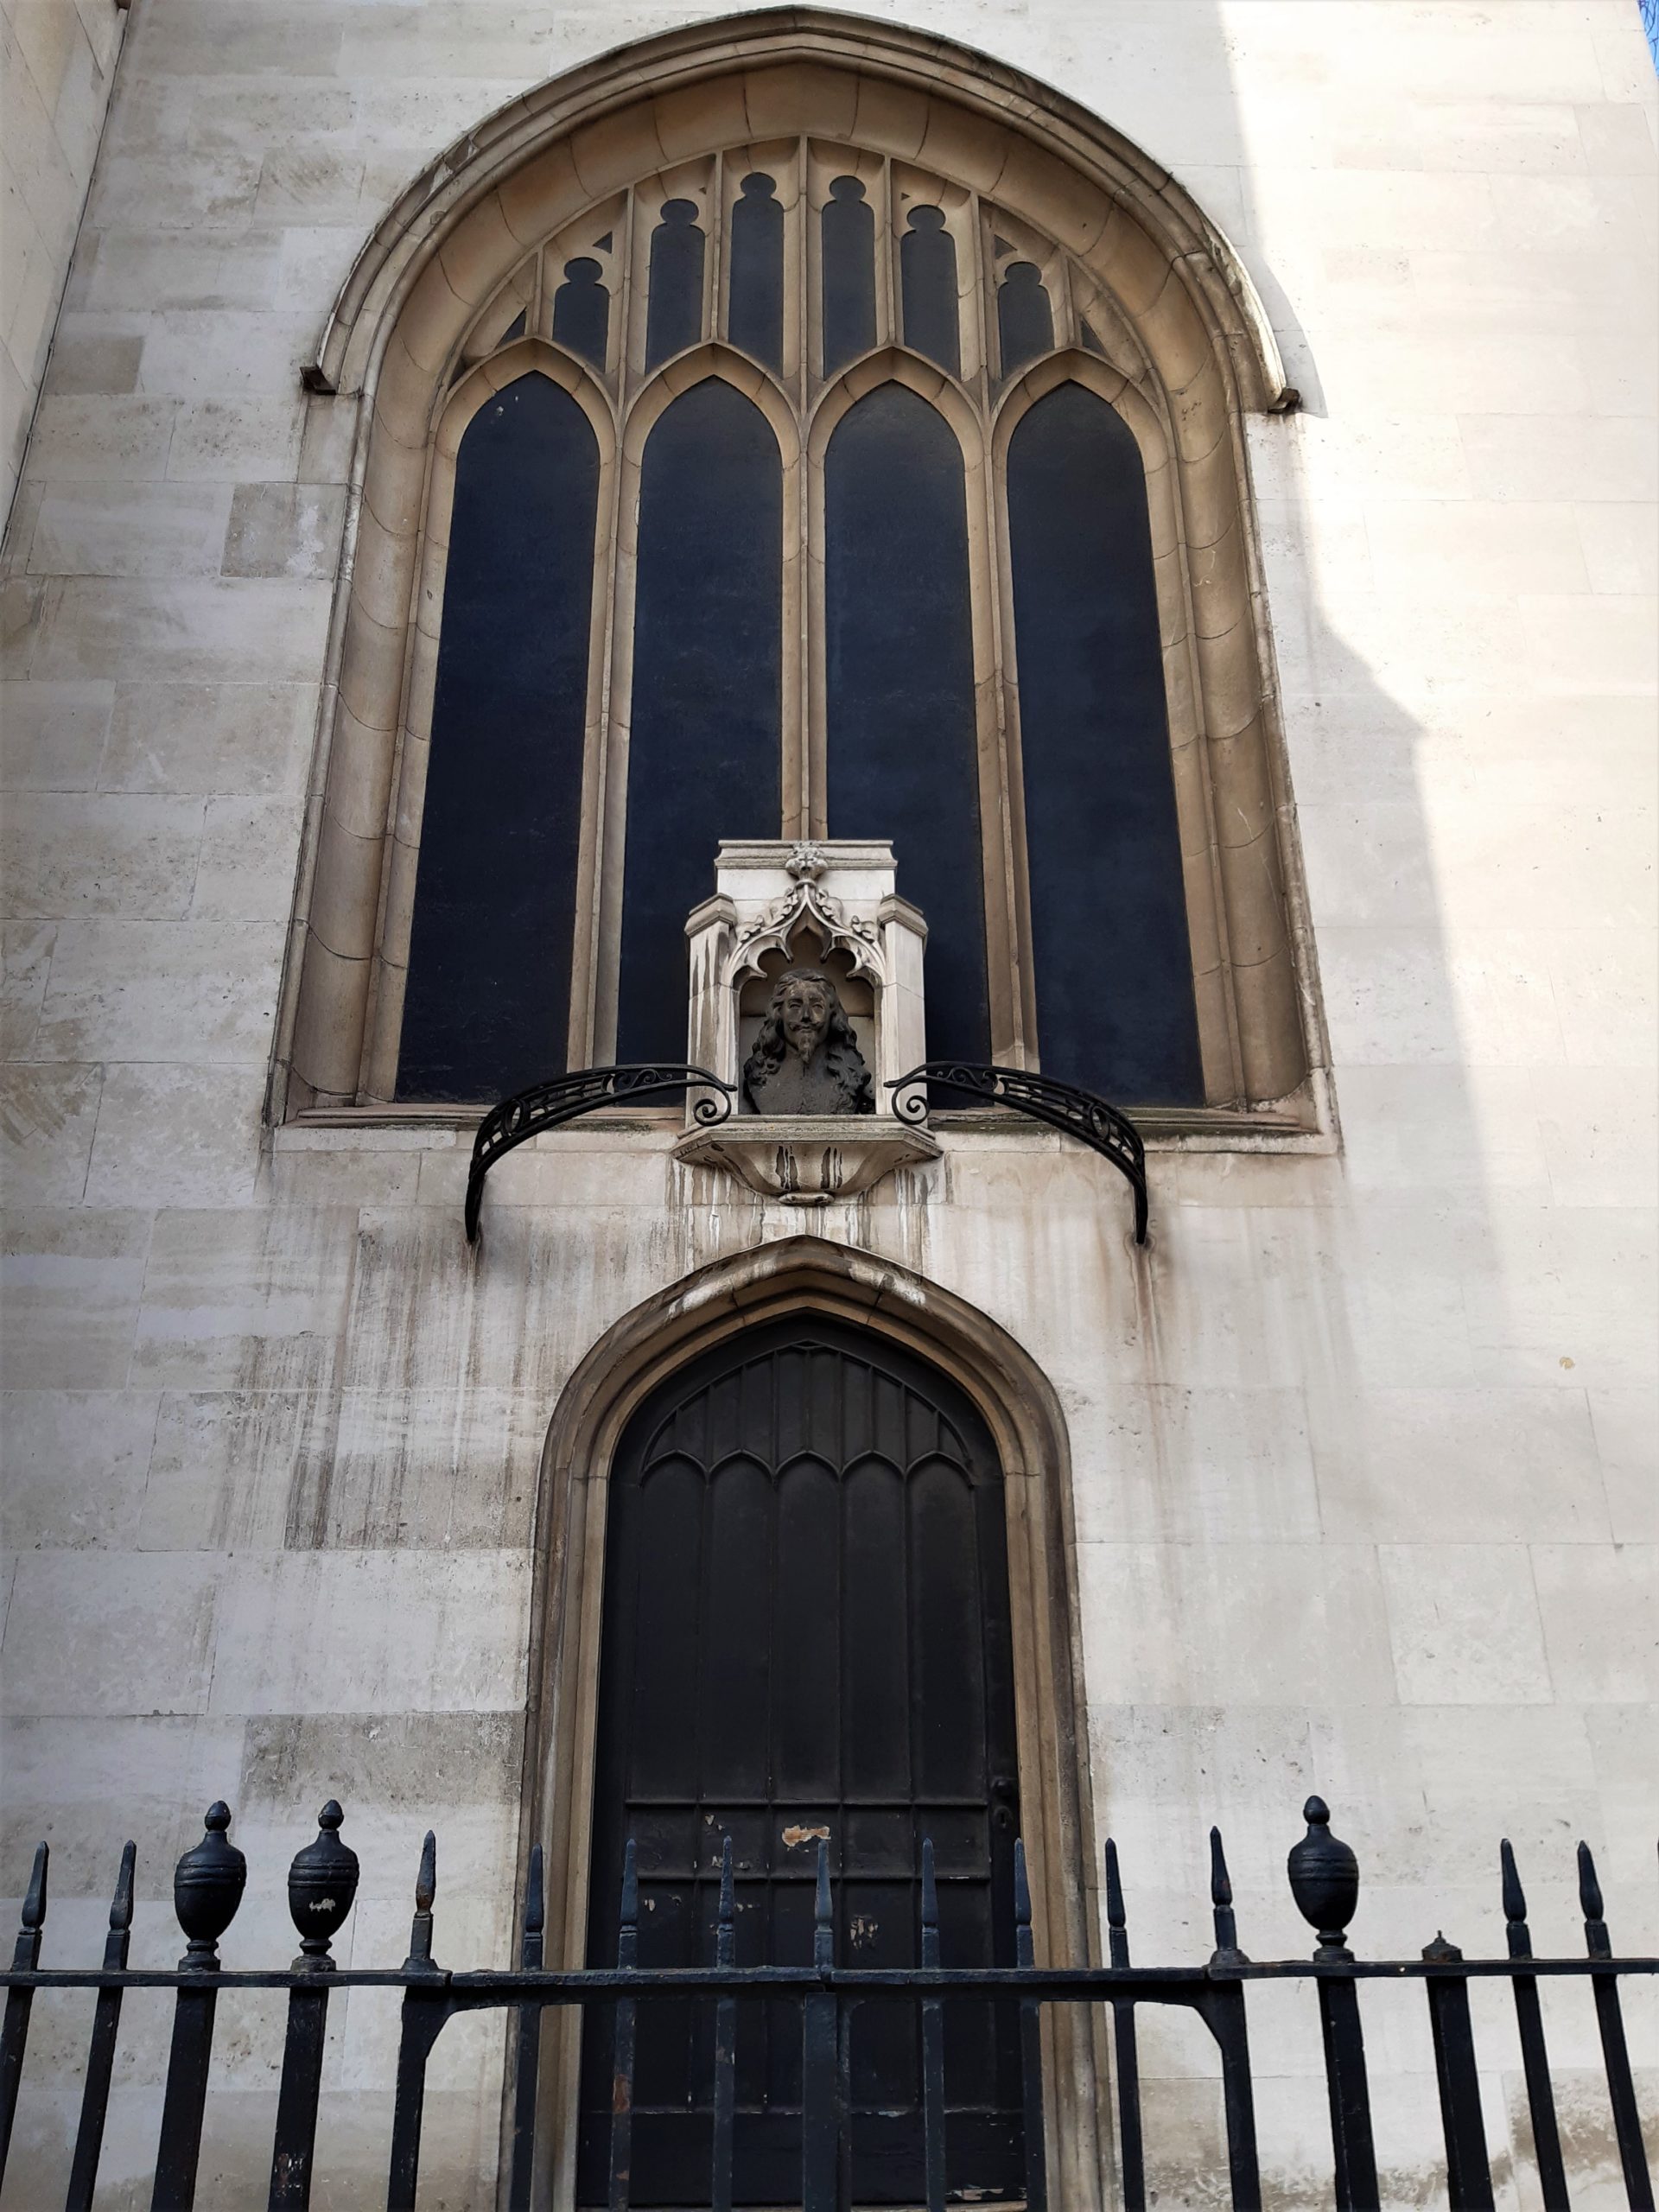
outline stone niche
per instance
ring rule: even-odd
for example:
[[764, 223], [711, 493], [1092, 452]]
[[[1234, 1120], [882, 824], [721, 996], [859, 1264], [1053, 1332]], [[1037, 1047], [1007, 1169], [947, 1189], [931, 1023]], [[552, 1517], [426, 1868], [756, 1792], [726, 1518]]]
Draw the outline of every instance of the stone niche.
[[[722, 841], [716, 858], [716, 892], [689, 918], [690, 991], [687, 1058], [733, 1084], [738, 1098], [732, 1119], [710, 1129], [696, 1127], [688, 1101], [688, 1134], [676, 1147], [677, 1158], [731, 1173], [751, 1190], [793, 1205], [818, 1205], [859, 1195], [898, 1167], [938, 1158], [939, 1147], [931, 1135], [893, 1116], [888, 1085], [925, 1058], [923, 970], [926, 927], [920, 912], [896, 893], [894, 855], [886, 841]], [[791, 968], [819, 969], [833, 982], [873, 1081], [875, 1113], [762, 1115], [743, 1092], [743, 1072], [778, 979]]]

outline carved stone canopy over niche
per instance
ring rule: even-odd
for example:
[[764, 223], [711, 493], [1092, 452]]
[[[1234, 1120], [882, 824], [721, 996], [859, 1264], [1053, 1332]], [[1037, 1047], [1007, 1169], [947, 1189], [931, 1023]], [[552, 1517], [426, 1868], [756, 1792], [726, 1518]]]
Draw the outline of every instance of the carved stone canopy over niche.
[[[919, 912], [897, 894], [893, 849], [885, 841], [723, 841], [718, 851], [715, 893], [689, 918], [690, 992], [687, 1058], [741, 1088], [739, 1116], [713, 1130], [693, 1129], [676, 1149], [683, 1160], [723, 1168], [760, 1193], [804, 1205], [859, 1194], [899, 1166], [937, 1157], [937, 1142], [891, 1115], [885, 1083], [905, 1074], [924, 1057], [923, 954], [927, 930]], [[803, 993], [800, 1070], [772, 1071], [789, 992], [779, 988], [786, 977], [822, 979]]]

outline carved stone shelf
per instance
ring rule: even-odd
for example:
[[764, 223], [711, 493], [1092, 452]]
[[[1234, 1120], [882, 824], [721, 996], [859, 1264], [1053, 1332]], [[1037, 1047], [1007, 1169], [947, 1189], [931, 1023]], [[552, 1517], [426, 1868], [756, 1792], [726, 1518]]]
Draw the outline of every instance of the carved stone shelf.
[[721, 1168], [762, 1196], [796, 1206], [820, 1205], [862, 1194], [898, 1167], [938, 1159], [941, 1147], [929, 1133], [887, 1116], [765, 1117], [746, 1115], [710, 1128], [691, 1132], [677, 1144], [674, 1156], [690, 1164]]

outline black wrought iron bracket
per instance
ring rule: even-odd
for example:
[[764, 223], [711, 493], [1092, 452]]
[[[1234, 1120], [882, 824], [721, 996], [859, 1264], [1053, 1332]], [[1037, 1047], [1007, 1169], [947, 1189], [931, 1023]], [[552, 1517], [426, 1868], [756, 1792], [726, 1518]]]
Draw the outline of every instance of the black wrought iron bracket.
[[899, 1119], [915, 1125], [925, 1122], [928, 1109], [925, 1085], [933, 1085], [1011, 1108], [1078, 1140], [1107, 1159], [1126, 1178], [1135, 1195], [1135, 1242], [1144, 1246], [1147, 1236], [1148, 1201], [1144, 1141], [1128, 1117], [1097, 1096], [1061, 1081], [1027, 1071], [942, 1059], [925, 1062], [887, 1085], [893, 1093], [893, 1112]]
[[735, 1088], [704, 1069], [688, 1064], [632, 1064], [572, 1071], [516, 1093], [494, 1107], [480, 1123], [474, 1145], [465, 1199], [465, 1230], [469, 1243], [477, 1243], [484, 1184], [490, 1168], [506, 1154], [543, 1131], [557, 1127], [603, 1107], [631, 1105], [701, 1088], [719, 1095], [698, 1098], [692, 1109], [695, 1121], [706, 1127], [721, 1123], [731, 1115]]

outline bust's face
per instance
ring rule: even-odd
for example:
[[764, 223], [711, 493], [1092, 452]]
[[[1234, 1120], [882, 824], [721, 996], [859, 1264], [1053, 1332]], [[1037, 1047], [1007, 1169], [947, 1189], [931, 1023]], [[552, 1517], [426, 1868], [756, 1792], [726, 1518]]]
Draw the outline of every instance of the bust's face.
[[825, 1036], [830, 1015], [830, 997], [824, 983], [813, 978], [791, 976], [786, 980], [779, 1007], [779, 1014], [785, 1038], [791, 1050], [804, 1060], [809, 1058]]

